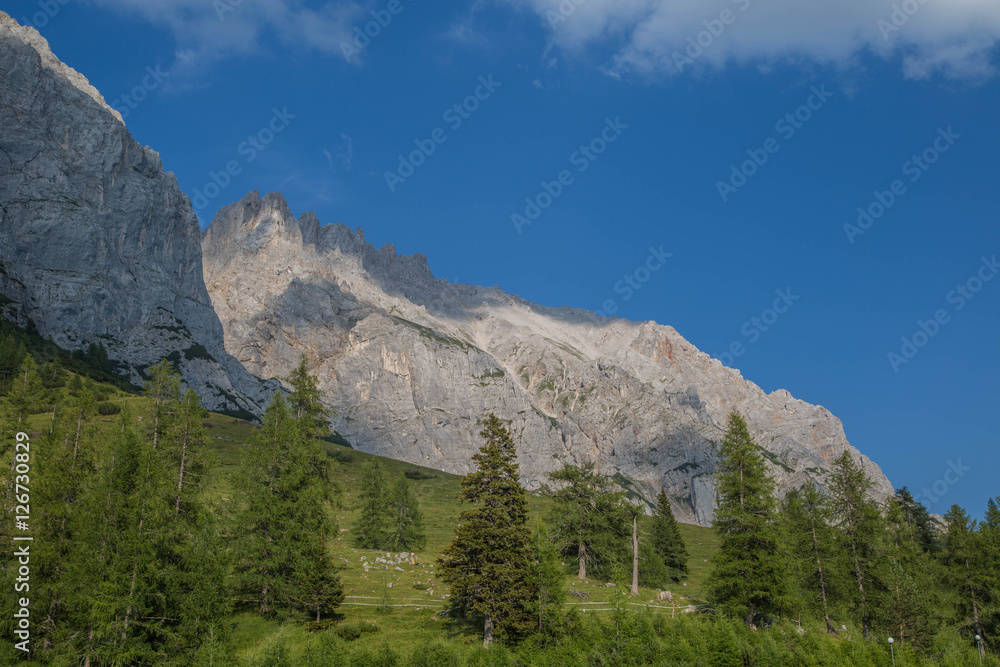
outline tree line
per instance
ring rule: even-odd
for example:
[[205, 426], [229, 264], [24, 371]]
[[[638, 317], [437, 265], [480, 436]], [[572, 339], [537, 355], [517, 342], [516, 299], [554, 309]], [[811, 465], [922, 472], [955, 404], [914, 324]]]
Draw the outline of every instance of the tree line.
[[[328, 428], [316, 384], [303, 362], [287, 379], [291, 392], [276, 392], [252, 438], [244, 445], [225, 498], [206, 493], [216, 472], [205, 426], [206, 413], [193, 390], [182, 391], [177, 371], [166, 360], [148, 369], [145, 390], [149, 414], [135, 414], [125, 400], [110, 429], [96, 419], [104, 388], [58, 369], [50, 382], [40, 369], [32, 354], [0, 344], [0, 360], [20, 357], [16, 371], [4, 373], [0, 409], [3, 455], [13, 460], [13, 433], [27, 429], [30, 415], [52, 409], [51, 423], [32, 438], [30, 479], [18, 480], [30, 488], [31, 575], [30, 592], [32, 659], [54, 664], [139, 665], [178, 661], [188, 664], [214, 664], [226, 643], [227, 618], [241, 611], [270, 616], [302, 615], [323, 628], [344, 594], [327, 545], [337, 530], [331, 511], [337, 490], [330, 477], [331, 463], [320, 436]], [[13, 467], [3, 486], [8, 519], [0, 523], [3, 588], [13, 592], [18, 560], [12, 557]], [[0, 650], [13, 657], [13, 615], [3, 614]]]

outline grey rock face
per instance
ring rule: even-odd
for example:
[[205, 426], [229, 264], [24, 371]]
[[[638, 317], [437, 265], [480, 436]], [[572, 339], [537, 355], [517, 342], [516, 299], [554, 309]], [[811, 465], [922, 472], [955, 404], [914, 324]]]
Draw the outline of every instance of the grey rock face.
[[40, 34], [0, 13], [0, 291], [18, 304], [7, 315], [24, 323], [31, 318], [41, 334], [72, 350], [100, 341], [113, 359], [122, 362], [134, 383], [142, 384], [142, 369], [164, 357], [176, 358], [184, 379], [210, 409], [257, 411], [266, 400], [265, 387], [224, 350], [221, 327], [203, 283], [199, 223], [172, 173], [164, 173], [158, 153], [135, 143], [119, 116], [84, 77], [56, 59]]
[[434, 278], [423, 255], [397, 256], [391, 244], [377, 250], [342, 225], [321, 226], [313, 213], [296, 220], [280, 193], [261, 197], [255, 192], [220, 211], [203, 236], [204, 272], [208, 289], [223, 325], [227, 349], [258, 377], [285, 377], [304, 353], [336, 415], [332, 425], [359, 449], [455, 473], [468, 472], [471, 456], [480, 445], [476, 421], [491, 410], [510, 424], [519, 444], [520, 468], [528, 487], [536, 487], [565, 462], [595, 461], [603, 472], [618, 476], [619, 482], [650, 500], [663, 485], [675, 500], [679, 518], [708, 525], [713, 517], [715, 452], [730, 410], [743, 412], [783, 491], [813, 479], [823, 485], [833, 459], [849, 450], [875, 481], [877, 496], [892, 494], [892, 487], [878, 466], [849, 446], [840, 421], [825, 409], [799, 401], [783, 390], [769, 394], [692, 346], [669, 326], [604, 318], [583, 310], [543, 308], [497, 289], [453, 284]]

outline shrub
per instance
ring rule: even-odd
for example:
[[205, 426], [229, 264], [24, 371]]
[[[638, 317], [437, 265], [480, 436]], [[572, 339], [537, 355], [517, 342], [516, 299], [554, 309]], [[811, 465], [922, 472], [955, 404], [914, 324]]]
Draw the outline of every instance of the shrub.
[[434, 475], [425, 473], [418, 469], [412, 468], [407, 470], [406, 470], [404, 474], [406, 478], [413, 480], [418, 480], [431, 479], [435, 477]]
[[121, 407], [119, 404], [106, 401], [98, 402], [97, 409], [99, 414], [105, 416], [115, 415], [121, 412]]

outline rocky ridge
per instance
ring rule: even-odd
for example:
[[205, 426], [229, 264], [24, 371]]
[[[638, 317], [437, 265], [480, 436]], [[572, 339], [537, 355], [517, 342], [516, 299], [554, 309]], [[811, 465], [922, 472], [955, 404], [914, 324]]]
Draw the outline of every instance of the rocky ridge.
[[626, 488], [650, 500], [662, 485], [674, 499], [679, 518], [707, 525], [713, 517], [715, 452], [728, 414], [733, 408], [743, 413], [782, 490], [798, 486], [811, 478], [823, 485], [833, 459], [849, 450], [875, 481], [875, 494], [884, 498], [893, 488], [878, 466], [849, 446], [840, 421], [824, 408], [799, 401], [782, 389], [769, 394], [694, 347], [669, 326], [604, 318], [583, 310], [541, 307], [494, 288], [454, 284], [434, 278], [423, 255], [398, 256], [391, 244], [377, 250], [364, 241], [363, 231], [321, 224], [312, 212], [295, 218], [281, 194], [252, 194], [219, 212], [203, 236], [204, 273], [209, 293], [223, 325], [227, 350], [258, 377], [285, 377], [304, 354], [326, 393], [335, 428], [358, 449], [455, 473], [468, 472], [471, 454], [479, 446], [476, 421], [491, 410], [510, 424], [520, 444], [520, 469], [529, 488], [543, 484], [547, 473], [567, 462], [593, 461]]
[[135, 142], [119, 116], [83, 76], [58, 60], [38, 32], [0, 13], [0, 293], [15, 303], [4, 306], [4, 315], [23, 324], [32, 321], [42, 335], [71, 350], [100, 342], [133, 382], [142, 385], [144, 368], [166, 356], [177, 363], [185, 381], [212, 410], [257, 413], [270, 392], [224, 350], [222, 329], [203, 283], [199, 223], [172, 173], [165, 173], [158, 153]]

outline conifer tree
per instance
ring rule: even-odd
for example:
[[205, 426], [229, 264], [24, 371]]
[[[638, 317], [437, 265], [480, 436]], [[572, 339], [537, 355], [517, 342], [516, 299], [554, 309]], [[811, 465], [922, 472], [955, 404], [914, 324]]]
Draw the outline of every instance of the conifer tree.
[[830, 486], [832, 518], [839, 529], [839, 538], [844, 570], [853, 581], [852, 592], [848, 597], [862, 627], [863, 635], [867, 638], [870, 634], [873, 618], [873, 603], [884, 590], [884, 584], [877, 575], [882, 555], [881, 545], [885, 533], [883, 520], [876, 503], [868, 497], [873, 484], [849, 452], [845, 452], [834, 461]]
[[809, 609], [820, 614], [825, 622], [828, 633], [836, 633], [830, 617], [831, 608], [838, 598], [839, 584], [834, 575], [838, 547], [831, 521], [829, 500], [814, 483], [809, 482], [799, 490], [793, 490], [787, 494], [782, 506], [782, 519], [790, 560], [790, 570], [794, 584]]
[[611, 478], [596, 471], [593, 461], [580, 466], [566, 463], [561, 469], [549, 474], [549, 480], [559, 485], [555, 490], [545, 489], [555, 501], [555, 505], [547, 518], [560, 553], [575, 558], [578, 564], [578, 579], [587, 579], [589, 566], [591, 575], [606, 577], [610, 575], [612, 562], [626, 558], [626, 536], [632, 528], [622, 492], [614, 490]]
[[971, 520], [965, 510], [957, 505], [953, 505], [945, 516], [947, 531], [945, 539], [944, 562], [948, 569], [948, 580], [957, 596], [959, 613], [962, 618], [961, 627], [969, 633], [983, 636], [985, 632], [982, 620], [982, 611], [989, 602], [1000, 593], [990, 587], [990, 574], [986, 570], [987, 563], [983, 562], [984, 551], [982, 547], [975, 520]]
[[677, 580], [688, 571], [688, 554], [678, 524], [674, 515], [669, 497], [662, 486], [657, 497], [651, 527], [651, 545], [662, 560], [671, 573], [671, 577]]
[[234, 528], [235, 576], [240, 597], [255, 600], [253, 606], [260, 614], [273, 614], [278, 605], [290, 603], [297, 590], [296, 586], [310, 550], [336, 532], [327, 512], [332, 489], [327, 456], [315, 440], [306, 437], [281, 393], [276, 392], [266, 411], [261, 427], [245, 449], [236, 483], [236, 516]]
[[729, 417], [727, 429], [720, 451], [716, 485], [719, 501], [713, 526], [721, 541], [720, 547], [713, 559], [713, 567], [709, 579], [710, 599], [722, 609], [744, 619], [749, 626], [758, 625], [771, 616], [779, 614], [787, 608], [787, 584], [776, 512], [773, 481], [767, 473], [764, 460], [748, 431], [745, 420], [734, 411]]
[[935, 632], [932, 605], [941, 605], [940, 601], [935, 600], [934, 587], [944, 577], [939, 565], [924, 548], [919, 526], [912, 518], [912, 509], [906, 499], [897, 495], [887, 501], [885, 515], [886, 526], [885, 555], [880, 578], [885, 584], [875, 615], [882, 627], [902, 645], [911, 644], [920, 648], [927, 648], [932, 644]]
[[378, 459], [373, 459], [362, 467], [360, 499], [360, 513], [353, 527], [354, 542], [357, 547], [365, 549], [379, 550], [387, 548], [389, 529], [390, 497], [384, 467]]
[[308, 546], [303, 556], [303, 563], [299, 570], [297, 586], [293, 599], [297, 606], [315, 615], [316, 623], [320, 622], [323, 613], [329, 613], [344, 601], [344, 593], [340, 579], [336, 576], [333, 565], [324, 545], [315, 543]]
[[484, 616], [484, 645], [489, 646], [494, 636], [513, 637], [528, 631], [534, 624], [529, 609], [535, 594], [531, 584], [532, 545], [527, 523], [527, 498], [519, 479], [515, 445], [508, 430], [495, 415], [489, 414], [480, 433], [486, 443], [472, 459], [477, 468], [462, 479], [461, 501], [476, 504], [475, 508], [462, 512], [455, 537], [439, 558], [440, 576], [451, 588], [452, 599], [456, 607]]
[[561, 563], [559, 556], [544, 524], [539, 524], [533, 536], [533, 574], [532, 586], [536, 592], [533, 617], [537, 618], [537, 631], [541, 633], [555, 634], [562, 617], [561, 608], [566, 599], [565, 586], [565, 569]]
[[322, 402], [322, 393], [318, 387], [318, 379], [309, 373], [305, 355], [302, 355], [299, 364], [286, 379], [293, 389], [288, 398], [290, 408], [295, 418], [300, 424], [307, 436], [314, 436], [321, 437], [329, 434], [329, 429], [327, 425], [329, 414]]
[[200, 479], [205, 467], [206, 434], [203, 424], [207, 412], [201, 405], [198, 397], [193, 390], [189, 389], [177, 404], [170, 428], [165, 437], [167, 454], [175, 471], [176, 487], [174, 507], [177, 514], [182, 512], [182, 501], [186, 504], [189, 498], [193, 498], [200, 488]]
[[38, 367], [32, 355], [28, 354], [24, 357], [16, 374], [12, 379], [6, 396], [4, 400], [4, 405], [10, 419], [18, 424], [23, 423], [26, 417], [35, 410], [41, 407], [44, 395], [44, 389], [41, 378], [38, 373]]
[[144, 394], [153, 400], [153, 429], [152, 436], [154, 449], [158, 448], [163, 435], [169, 427], [169, 422], [176, 404], [180, 398], [181, 382], [179, 374], [175, 369], [166, 359], [162, 359], [159, 363], [149, 368], [148, 373], [149, 378], [144, 387]]
[[423, 518], [416, 499], [405, 476], [400, 473], [391, 491], [388, 504], [386, 549], [397, 552], [408, 551], [416, 551], [422, 549], [426, 543], [426, 537], [423, 526]]

